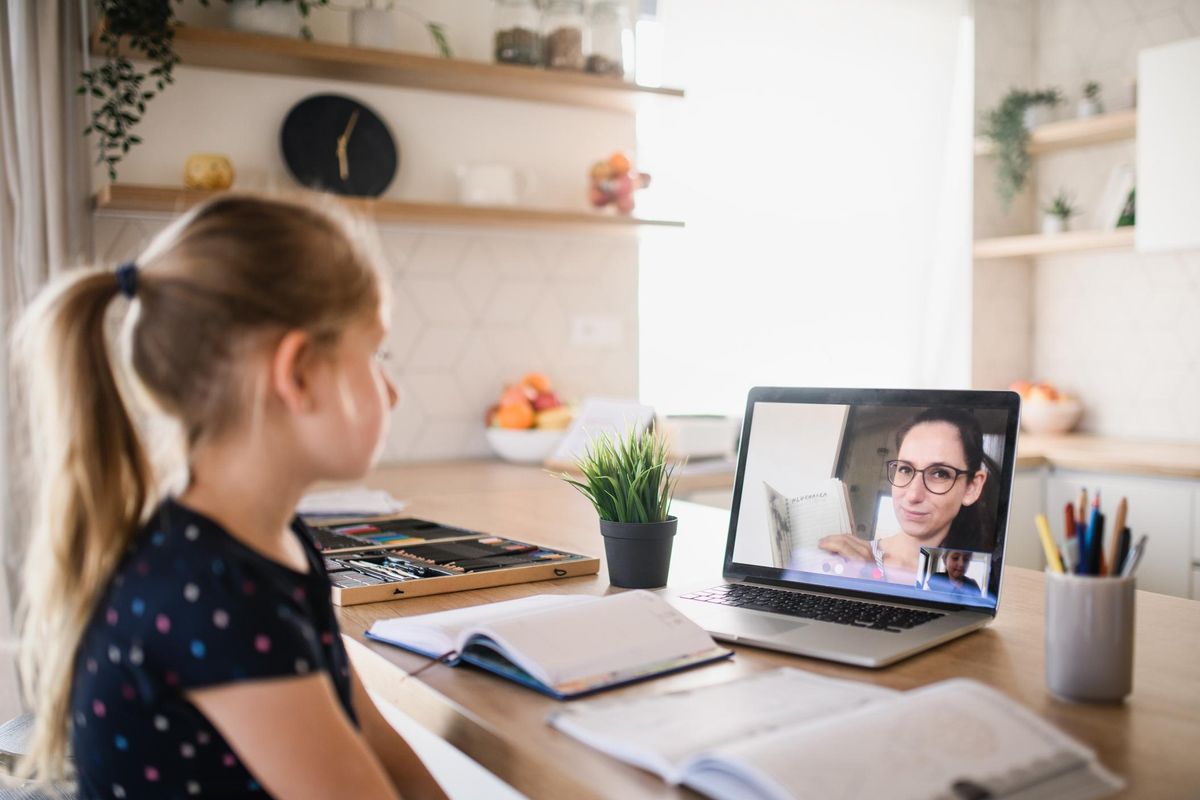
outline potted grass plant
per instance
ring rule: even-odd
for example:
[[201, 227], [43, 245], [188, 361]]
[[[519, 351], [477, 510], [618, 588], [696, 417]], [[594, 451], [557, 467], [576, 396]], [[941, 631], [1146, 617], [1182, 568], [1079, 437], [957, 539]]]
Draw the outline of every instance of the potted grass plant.
[[673, 476], [676, 465], [668, 463], [666, 438], [648, 429], [641, 431], [631, 430], [620, 436], [604, 434], [594, 437], [584, 454], [574, 462], [580, 476], [562, 475], [562, 479], [575, 488], [591, 502], [599, 516], [611, 585], [627, 588], [651, 588], [666, 585], [677, 519], [669, 513], [676, 482]]

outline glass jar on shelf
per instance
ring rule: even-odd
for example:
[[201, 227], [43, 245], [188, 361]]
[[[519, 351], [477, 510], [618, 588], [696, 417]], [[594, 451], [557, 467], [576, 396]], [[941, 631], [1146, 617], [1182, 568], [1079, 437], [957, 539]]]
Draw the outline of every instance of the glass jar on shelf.
[[494, 45], [494, 58], [497, 63], [529, 65], [539, 65], [542, 61], [541, 14], [535, 0], [496, 0], [493, 15]]
[[625, 3], [620, 0], [595, 0], [592, 7], [590, 22], [590, 50], [586, 61], [587, 71], [592, 73], [620, 77], [632, 81], [634, 77], [634, 31]]
[[544, 63], [548, 68], [583, 71], [586, 67], [586, 61], [588, 30], [583, 0], [549, 0], [544, 12], [542, 24], [544, 51]]

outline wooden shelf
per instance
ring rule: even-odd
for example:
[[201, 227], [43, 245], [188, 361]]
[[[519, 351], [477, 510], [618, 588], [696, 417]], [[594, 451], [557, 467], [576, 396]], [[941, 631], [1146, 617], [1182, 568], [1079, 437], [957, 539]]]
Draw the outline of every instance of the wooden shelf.
[[[339, 198], [355, 212], [379, 222], [428, 224], [485, 227], [522, 227], [610, 231], [630, 230], [643, 226], [682, 228], [685, 224], [680, 221], [651, 219], [600, 212], [566, 211], [532, 208], [477, 206], [360, 198]], [[132, 184], [110, 184], [100, 189], [94, 199], [94, 207], [97, 211], [179, 213], [222, 192]], [[303, 196], [303, 190], [295, 190], [294, 195]]]
[[[1033, 155], [1071, 148], [1125, 140], [1136, 137], [1136, 124], [1137, 114], [1135, 109], [1083, 119], [1073, 119], [1054, 122], [1038, 126], [1031, 131], [1027, 151]], [[975, 155], [990, 155], [993, 151], [992, 142], [982, 138], [976, 138], [975, 143]]]
[[[271, 74], [364, 82], [427, 90], [523, 100], [622, 111], [634, 111], [641, 99], [648, 97], [684, 97], [681, 89], [639, 86], [615, 78], [572, 72], [444, 58], [255, 34], [225, 29], [180, 25], [173, 40], [182, 65]], [[92, 54], [102, 54], [96, 37], [92, 38]], [[133, 56], [124, 45], [123, 54]]]
[[1003, 237], [978, 240], [974, 242], [973, 253], [975, 260], [1047, 255], [1127, 248], [1133, 247], [1135, 228], [1130, 226], [1108, 231], [1074, 231], [1051, 235], [1034, 235]]

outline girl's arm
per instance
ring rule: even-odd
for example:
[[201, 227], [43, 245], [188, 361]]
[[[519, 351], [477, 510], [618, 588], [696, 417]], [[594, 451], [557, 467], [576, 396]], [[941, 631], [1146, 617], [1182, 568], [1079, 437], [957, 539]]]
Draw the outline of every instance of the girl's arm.
[[400, 787], [406, 800], [446, 800], [445, 793], [405, 740], [382, 715], [359, 678], [357, 672], [351, 663], [352, 702], [361, 727], [362, 734], [391, 777], [396, 786]]
[[187, 697], [232, 745], [244, 765], [271, 795], [281, 798], [319, 798], [342, 797], [369, 800], [399, 800], [398, 793], [364, 737], [353, 726], [342, 707], [329, 678], [320, 672], [307, 675], [237, 682], [187, 692]]

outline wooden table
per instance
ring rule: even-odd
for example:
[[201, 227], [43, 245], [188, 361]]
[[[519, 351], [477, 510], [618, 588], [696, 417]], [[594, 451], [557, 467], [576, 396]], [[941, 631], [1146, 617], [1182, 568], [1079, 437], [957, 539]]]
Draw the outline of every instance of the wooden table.
[[[605, 693], [605, 697], [662, 692], [716, 683], [786, 664], [818, 673], [907, 689], [950, 677], [971, 677], [997, 688], [1097, 751], [1103, 763], [1129, 781], [1128, 797], [1196, 797], [1200, 791], [1200, 603], [1138, 591], [1134, 692], [1122, 705], [1079, 705], [1056, 700], [1044, 689], [1043, 577], [1035, 571], [1011, 568], [1005, 572], [998, 617], [992, 626], [882, 670], [869, 670], [738, 646], [735, 659]], [[690, 794], [667, 786], [653, 776], [599, 754], [550, 728], [544, 720], [559, 702], [472, 668], [433, 667], [410, 679], [405, 674], [428, 664], [427, 659], [365, 639], [362, 632], [376, 619], [431, 612], [547, 592], [603, 594], [613, 591], [602, 569], [601, 575], [342, 608], [338, 612], [350, 653], [366, 684], [530, 798], [676, 797]], [[411, 465], [378, 469], [365, 482], [409, 501], [412, 515], [602, 556], [602, 545], [594, 512], [581, 496], [541, 470], [482, 461]], [[728, 522], [728, 512], [679, 502], [673, 507], [680, 520], [670, 575], [672, 586], [718, 581]]]

